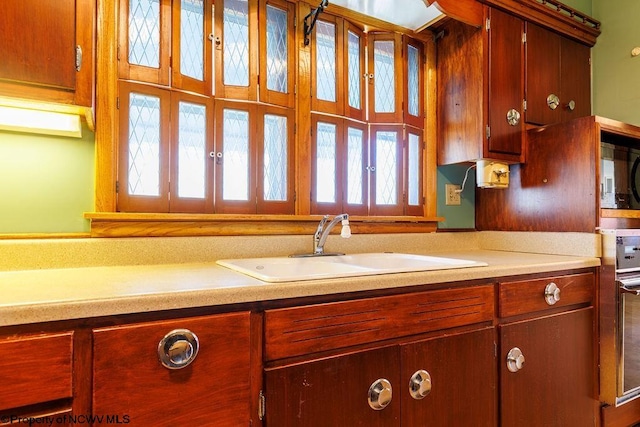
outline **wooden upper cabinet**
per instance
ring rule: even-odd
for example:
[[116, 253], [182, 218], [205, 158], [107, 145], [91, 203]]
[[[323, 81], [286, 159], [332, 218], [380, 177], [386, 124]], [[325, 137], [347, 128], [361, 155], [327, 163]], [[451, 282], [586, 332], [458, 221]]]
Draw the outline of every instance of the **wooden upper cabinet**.
[[94, 43], [95, 35], [94, 26], [96, 9], [95, 0], [63, 0], [53, 1], [25, 0], [5, 0], [0, 3], [0, 63], [0, 95], [12, 96], [85, 106], [93, 106], [94, 98]]
[[485, 7], [485, 27], [478, 28], [455, 21], [445, 24], [445, 36], [438, 41], [437, 51], [438, 97], [439, 129], [438, 164], [448, 164], [472, 161], [485, 158], [509, 162], [520, 162], [524, 161], [523, 150], [525, 133], [523, 112], [524, 96], [524, 54], [523, 39], [524, 23], [522, 19], [498, 10]]
[[590, 115], [591, 106], [590, 101], [590, 48], [583, 44], [579, 43], [532, 23], [526, 23], [526, 99], [527, 103], [526, 116], [527, 123], [538, 125], [545, 125], [568, 121], [574, 118]]

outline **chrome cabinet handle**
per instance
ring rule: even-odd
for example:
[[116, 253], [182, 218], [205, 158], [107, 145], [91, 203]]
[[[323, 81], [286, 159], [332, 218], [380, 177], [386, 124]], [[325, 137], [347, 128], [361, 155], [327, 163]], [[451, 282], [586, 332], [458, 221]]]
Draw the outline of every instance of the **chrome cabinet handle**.
[[193, 362], [198, 353], [199, 347], [199, 342], [198, 337], [194, 333], [187, 329], [175, 329], [166, 334], [158, 344], [158, 355], [160, 363], [165, 367], [172, 370], [184, 368]]
[[554, 94], [549, 94], [546, 100], [548, 106], [551, 110], [555, 110], [559, 105], [560, 101], [558, 96]]
[[511, 109], [507, 112], [506, 119], [509, 125], [514, 126], [515, 126], [519, 123], [521, 115], [520, 114], [516, 109]]
[[545, 300], [548, 305], [553, 305], [560, 301], [561, 290], [554, 282], [550, 282], [545, 288], [544, 297], [545, 295]]
[[420, 400], [427, 396], [430, 392], [432, 387], [431, 377], [429, 373], [425, 370], [417, 370], [413, 375], [410, 380], [409, 386], [409, 390], [411, 397], [417, 400]]
[[507, 357], [507, 367], [510, 372], [517, 372], [522, 369], [525, 361], [525, 358], [522, 352], [518, 347], [514, 347], [508, 352]]
[[391, 402], [392, 398], [392, 387], [390, 382], [386, 379], [382, 378], [377, 380], [372, 383], [369, 389], [368, 394], [368, 402], [370, 407], [375, 410], [381, 410], [388, 406]]
[[574, 100], [571, 100], [567, 103], [566, 108], [570, 111], [574, 111], [576, 106], [576, 104]]

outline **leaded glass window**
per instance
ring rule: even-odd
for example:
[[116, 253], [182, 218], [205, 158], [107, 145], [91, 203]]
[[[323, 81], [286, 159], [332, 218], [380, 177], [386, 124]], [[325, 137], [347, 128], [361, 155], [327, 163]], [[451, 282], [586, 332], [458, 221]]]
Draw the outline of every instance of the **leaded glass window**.
[[363, 130], [356, 128], [348, 127], [347, 154], [347, 204], [364, 204], [363, 186], [364, 174], [363, 154], [365, 141]]
[[263, 190], [264, 194], [264, 199], [270, 201], [287, 201], [288, 173], [288, 145], [287, 118], [283, 116], [269, 114], [265, 114], [264, 119], [264, 165], [263, 174], [264, 186]]
[[397, 197], [398, 191], [397, 173], [398, 163], [397, 153], [398, 133], [393, 131], [376, 131], [375, 151], [376, 185], [375, 192], [377, 205], [396, 205], [398, 202]]
[[186, 198], [199, 198], [201, 199], [205, 197], [206, 139], [206, 106], [185, 102], [179, 102], [178, 133], [178, 196]]
[[337, 143], [337, 128], [335, 124], [322, 122], [318, 122], [317, 126], [316, 149], [316, 201], [320, 203], [334, 203], [337, 201], [336, 188], [336, 165]]
[[131, 93], [129, 99], [129, 126], [128, 149], [128, 194], [136, 196], [158, 196], [160, 187], [160, 99], [154, 96], [135, 93]]
[[420, 145], [420, 138], [417, 134], [409, 132], [408, 137], [408, 154], [407, 152], [408, 159], [407, 182], [408, 205], [413, 206], [417, 206], [421, 204], [420, 195], [420, 175], [419, 177], [420, 169], [420, 158], [421, 154]]
[[374, 109], [376, 113], [391, 113], [395, 112], [396, 93], [395, 92], [395, 52], [394, 41], [380, 40], [374, 41], [374, 81], [375, 103]]
[[420, 57], [420, 51], [414, 46], [408, 45], [407, 71], [408, 73], [407, 77], [408, 97], [408, 113], [413, 116], [419, 116], [420, 112], [420, 105], [419, 107], [420, 95], [419, 91], [420, 85], [419, 77]]
[[203, 39], [204, 27], [204, 0], [181, 0], [180, 33], [180, 70], [182, 74], [202, 81], [204, 78], [204, 43]]
[[320, 100], [334, 102], [336, 101], [336, 28], [335, 24], [329, 22], [318, 20], [316, 23], [316, 83], [316, 97]]
[[225, 109], [223, 115], [223, 133], [222, 138], [223, 150], [222, 155], [223, 167], [222, 198], [225, 200], [231, 200], [246, 201], [249, 197], [249, 112], [240, 110]]
[[249, 9], [248, 0], [225, 0], [224, 4], [223, 21], [224, 42], [223, 51], [223, 81], [225, 85], [245, 87], [249, 85]]
[[287, 93], [288, 66], [288, 20], [287, 11], [267, 4], [267, 32], [266, 36], [267, 54], [267, 89], [283, 93]]
[[159, 68], [160, 44], [160, 0], [130, 0], [129, 5], [129, 20], [128, 24], [129, 44], [129, 56], [128, 61], [132, 64], [156, 68]]
[[361, 54], [360, 49], [360, 37], [356, 34], [350, 31], [348, 33], [348, 98], [349, 106], [358, 109], [362, 109], [361, 102], [361, 79], [362, 71], [360, 68], [360, 58]]

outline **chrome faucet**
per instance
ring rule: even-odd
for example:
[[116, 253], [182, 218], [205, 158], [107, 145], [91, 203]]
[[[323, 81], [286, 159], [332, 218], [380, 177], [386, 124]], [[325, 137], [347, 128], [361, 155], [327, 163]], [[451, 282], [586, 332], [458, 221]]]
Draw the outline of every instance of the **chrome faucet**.
[[343, 238], [348, 238], [351, 236], [351, 232], [348, 218], [350, 216], [345, 213], [336, 216], [325, 226], [329, 218], [329, 215], [325, 215], [321, 220], [314, 235], [314, 241], [313, 256], [332, 255], [342, 255], [335, 253], [324, 253], [324, 244], [332, 229], [340, 222], [342, 223], [341, 236]]

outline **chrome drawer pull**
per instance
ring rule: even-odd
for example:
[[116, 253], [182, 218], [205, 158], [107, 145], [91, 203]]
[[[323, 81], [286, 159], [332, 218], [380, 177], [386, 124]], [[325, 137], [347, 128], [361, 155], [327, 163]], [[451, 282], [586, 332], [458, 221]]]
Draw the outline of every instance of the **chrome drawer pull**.
[[370, 407], [375, 410], [381, 410], [388, 406], [391, 402], [392, 398], [392, 387], [390, 382], [386, 379], [382, 378], [377, 380], [372, 383], [369, 389], [368, 394], [368, 402]]
[[417, 400], [420, 400], [427, 396], [430, 392], [432, 387], [431, 377], [429, 373], [425, 370], [419, 370], [411, 377], [409, 385], [409, 390], [411, 397]]
[[165, 367], [172, 370], [184, 368], [193, 362], [198, 353], [199, 347], [199, 342], [198, 338], [194, 333], [187, 329], [175, 329], [164, 336], [158, 345], [158, 355], [160, 363]]
[[559, 301], [560, 301], [560, 297], [561, 291], [559, 287], [553, 282], [550, 282], [545, 288], [545, 292], [544, 294], [546, 303], [549, 305], [553, 305]]
[[508, 352], [507, 357], [507, 367], [510, 372], [517, 372], [522, 369], [525, 361], [525, 358], [522, 352], [518, 347], [514, 347]]

